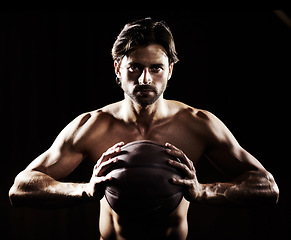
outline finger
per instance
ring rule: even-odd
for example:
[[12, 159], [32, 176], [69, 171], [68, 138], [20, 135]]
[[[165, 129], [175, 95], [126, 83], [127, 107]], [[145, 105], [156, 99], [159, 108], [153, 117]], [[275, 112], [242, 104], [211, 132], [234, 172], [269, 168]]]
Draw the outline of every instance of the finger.
[[107, 161], [103, 162], [97, 167], [94, 175], [97, 176], [101, 176], [111, 167], [118, 162], [118, 158], [116, 157], [114, 158], [113, 158]]
[[116, 145], [110, 148], [104, 153], [103, 152], [103, 157], [108, 157], [110, 155], [117, 153], [121, 151], [121, 147], [118, 145]]
[[111, 175], [105, 175], [107, 176], [95, 177], [93, 179], [93, 183], [96, 184], [107, 182], [111, 181], [113, 178]]
[[105, 152], [101, 155], [100, 159], [97, 161], [96, 168], [103, 162], [108, 160], [109, 159], [113, 157], [121, 151], [121, 148], [124, 144], [124, 142], [120, 142], [111, 147]]
[[168, 154], [169, 154], [176, 157], [180, 160], [181, 160], [182, 163], [186, 164], [189, 168], [191, 170], [196, 171], [193, 163], [186, 155], [183, 151], [173, 145], [169, 143], [166, 143], [166, 147], [167, 145], [169, 148], [168, 152], [167, 150], [166, 150]]
[[177, 158], [182, 162], [188, 166], [189, 167], [190, 167], [187, 156], [184, 153], [184, 152], [173, 145], [169, 143], [166, 143], [165, 146], [167, 147], [166, 151], [168, 154]]
[[108, 149], [108, 150], [122, 147], [125, 143], [122, 141], [120, 142], [119, 142], [114, 145]]
[[182, 163], [180, 163], [176, 161], [169, 159], [169, 161], [168, 161], [170, 165], [179, 170], [183, 172], [185, 176], [186, 177], [190, 179], [196, 178], [195, 177], [195, 170], [191, 170], [186, 164]]
[[118, 148], [108, 150], [104, 153], [102, 154], [101, 159], [100, 165], [101, 163], [101, 162], [106, 161], [111, 158], [113, 157], [121, 151], [121, 148], [117, 147]]
[[185, 187], [192, 187], [193, 185], [193, 184], [191, 180], [183, 179], [172, 178], [172, 182], [173, 184]]
[[184, 152], [183, 154], [182, 150], [179, 149], [173, 145], [169, 143], [166, 143], [165, 146], [167, 147], [166, 152], [173, 156], [177, 157], [184, 158]]
[[99, 167], [100, 170], [106, 171], [106, 169], [107, 169], [118, 162], [118, 157], [113, 157], [115, 158], [109, 159], [109, 160], [102, 163]]
[[173, 144], [167, 143], [165, 145], [167, 148], [168, 149], [175, 151], [179, 151], [181, 149], [179, 149], [175, 146]]

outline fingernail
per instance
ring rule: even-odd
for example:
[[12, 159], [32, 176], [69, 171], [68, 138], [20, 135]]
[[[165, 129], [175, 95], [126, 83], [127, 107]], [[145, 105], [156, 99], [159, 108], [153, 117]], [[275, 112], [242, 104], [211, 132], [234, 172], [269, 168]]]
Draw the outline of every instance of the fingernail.
[[172, 178], [172, 182], [174, 183], [178, 181], [177, 180], [176, 178]]

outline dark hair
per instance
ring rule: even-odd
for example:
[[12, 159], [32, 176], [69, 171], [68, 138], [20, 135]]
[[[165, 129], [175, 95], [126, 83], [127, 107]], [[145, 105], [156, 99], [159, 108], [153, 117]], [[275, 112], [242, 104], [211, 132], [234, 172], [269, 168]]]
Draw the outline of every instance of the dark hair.
[[113, 60], [120, 62], [124, 56], [128, 56], [137, 46], [147, 46], [151, 44], [160, 44], [166, 51], [167, 55], [169, 59], [169, 63], [177, 63], [179, 60], [176, 52], [174, 40], [171, 32], [167, 24], [163, 21], [155, 21], [150, 18], [146, 18], [130, 23], [126, 24], [118, 36], [113, 46], [112, 50], [112, 54]]

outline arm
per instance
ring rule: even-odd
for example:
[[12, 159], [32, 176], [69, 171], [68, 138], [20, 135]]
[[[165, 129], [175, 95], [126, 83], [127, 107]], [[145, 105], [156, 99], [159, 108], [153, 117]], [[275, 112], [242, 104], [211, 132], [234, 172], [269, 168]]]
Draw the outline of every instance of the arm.
[[37, 170], [32, 170], [26, 169], [18, 174], [16, 178], [14, 183], [9, 192], [9, 196], [11, 204], [16, 207], [20, 207], [27, 206], [25, 207], [44, 208], [54, 208], [72, 205], [85, 201], [85, 197], [84, 193], [86, 188], [86, 184], [68, 183], [60, 182], [56, 180], [48, 175]]
[[185, 179], [173, 179], [173, 183], [181, 185], [187, 189], [185, 196], [187, 200], [219, 205], [243, 206], [269, 204], [274, 204], [278, 201], [279, 191], [278, 187], [272, 175], [250, 154], [240, 146], [225, 125], [209, 112], [205, 123], [205, 138], [208, 144], [205, 154], [216, 166], [229, 175], [232, 180], [228, 182], [220, 182], [205, 184], [199, 183], [196, 174], [195, 168], [193, 163], [181, 150], [170, 144], [166, 144], [168, 153], [181, 159], [182, 163], [174, 161], [168, 162], [173, 166], [182, 170], [185, 174]]
[[89, 183], [70, 183], [58, 181], [71, 173], [81, 162], [84, 158], [84, 154], [76, 149], [74, 142], [74, 137], [90, 118], [90, 113], [77, 118], [66, 127], [59, 135], [51, 147], [37, 158], [24, 170], [18, 174], [12, 187], [9, 192], [10, 202], [15, 206], [24, 206], [41, 208], [54, 207], [59, 207], [72, 205], [93, 199], [94, 200], [99, 199], [103, 192], [102, 187], [102, 183], [111, 180], [110, 176], [103, 176], [104, 171], [112, 164], [116, 163], [116, 159], [111, 159], [120, 149], [121, 143], [116, 145], [103, 154], [94, 167], [92, 177]]

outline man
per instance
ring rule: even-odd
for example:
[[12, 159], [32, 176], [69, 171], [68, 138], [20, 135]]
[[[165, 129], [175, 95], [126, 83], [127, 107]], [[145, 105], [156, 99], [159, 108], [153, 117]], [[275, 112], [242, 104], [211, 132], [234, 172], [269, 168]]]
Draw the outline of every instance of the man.
[[[66, 126], [49, 149], [34, 160], [25, 170], [18, 174], [9, 193], [11, 203], [16, 206], [48, 207], [55, 206], [65, 206], [90, 201], [100, 201], [100, 229], [101, 239], [186, 239], [188, 230], [187, 219], [187, 214], [190, 203], [195, 201], [210, 204], [240, 206], [238, 205], [274, 204], [278, 201], [279, 191], [272, 175], [250, 154], [240, 146], [232, 134], [220, 120], [208, 111], [196, 109], [180, 102], [164, 99], [163, 94], [172, 75], [174, 65], [178, 60], [172, 35], [167, 25], [163, 22], [158, 22], [147, 18], [126, 25], [115, 42], [112, 51], [117, 82], [124, 92], [124, 99], [120, 101], [91, 112], [85, 113], [79, 116]], [[184, 197], [177, 208], [167, 217], [160, 219], [151, 218], [133, 219], [125, 219], [114, 212], [109, 205], [104, 197], [104, 185], [112, 180], [110, 172], [105, 175], [106, 170], [118, 162], [116, 155], [120, 152], [123, 145], [129, 142], [144, 139], [154, 141], [165, 145], [169, 154], [179, 158], [181, 163], [169, 160], [169, 166], [179, 169], [185, 173], [185, 179], [172, 179], [172, 183], [184, 186]], [[197, 178], [195, 168], [199, 161], [206, 157], [229, 178], [229, 182], [216, 182], [209, 184], [201, 184]], [[59, 181], [72, 172], [82, 161], [86, 157], [95, 164], [90, 183], [70, 183]]]

